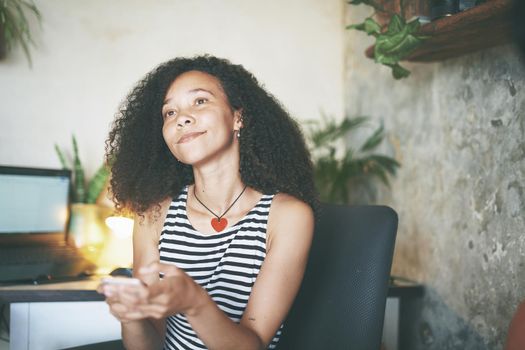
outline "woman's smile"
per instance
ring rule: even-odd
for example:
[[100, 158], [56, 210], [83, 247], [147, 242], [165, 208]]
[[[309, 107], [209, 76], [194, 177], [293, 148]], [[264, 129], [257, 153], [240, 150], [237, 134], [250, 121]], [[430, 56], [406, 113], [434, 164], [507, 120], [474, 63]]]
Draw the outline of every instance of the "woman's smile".
[[189, 142], [202, 135], [206, 133], [207, 132], [191, 132], [183, 135], [177, 142], [177, 144], [180, 144]]
[[227, 96], [217, 78], [209, 74], [198, 71], [188, 71], [177, 77], [170, 85], [165, 95], [161, 113], [164, 122], [162, 130], [165, 141], [173, 155], [182, 163], [193, 165], [198, 164], [202, 165], [211, 160], [230, 159], [237, 159], [239, 155], [238, 141], [233, 137], [236, 130], [240, 130], [242, 126], [240, 119], [240, 111], [234, 110], [230, 104]]

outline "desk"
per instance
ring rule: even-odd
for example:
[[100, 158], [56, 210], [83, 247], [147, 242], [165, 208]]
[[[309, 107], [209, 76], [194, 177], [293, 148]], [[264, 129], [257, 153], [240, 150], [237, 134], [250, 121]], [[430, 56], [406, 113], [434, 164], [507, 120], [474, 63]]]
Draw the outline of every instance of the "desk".
[[406, 337], [407, 331], [411, 327], [406, 327], [405, 323], [412, 321], [402, 317], [414, 302], [420, 300], [424, 293], [424, 287], [420, 284], [401, 278], [391, 279], [387, 297], [384, 322], [383, 334], [382, 339], [386, 350], [397, 350], [402, 349], [402, 337]]
[[[39, 285], [21, 285], [0, 287], [0, 302], [10, 304], [10, 350], [53, 350], [116, 339], [120, 339], [120, 324], [109, 312], [103, 296], [99, 295], [95, 290], [100, 280], [91, 280]], [[398, 350], [400, 330], [399, 321], [405, 302], [423, 296], [423, 286], [409, 282], [395, 281], [389, 288], [385, 314], [385, 325], [383, 331], [383, 340], [387, 350]]]
[[104, 298], [96, 292], [99, 279], [82, 281], [58, 283], [54, 284], [5, 286], [0, 287], [0, 302], [10, 304], [10, 350], [53, 350], [116, 339], [120, 339], [120, 324], [109, 312], [107, 304], [103, 302]]

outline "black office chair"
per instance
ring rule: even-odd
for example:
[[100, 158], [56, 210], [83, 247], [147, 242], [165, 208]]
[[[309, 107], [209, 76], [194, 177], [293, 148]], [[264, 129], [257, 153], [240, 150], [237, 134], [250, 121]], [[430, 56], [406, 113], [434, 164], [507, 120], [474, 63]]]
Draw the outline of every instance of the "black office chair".
[[[278, 346], [278, 350], [297, 350], [322, 349], [379, 350], [380, 346], [390, 271], [397, 228], [397, 214], [390, 208], [382, 206], [343, 206], [326, 204], [321, 207], [321, 214], [315, 230], [314, 238], [304, 279], [297, 298], [285, 323], [284, 333]], [[67, 350], [113, 350], [122, 349], [122, 344], [119, 340], [113, 342], [73, 348]]]
[[398, 220], [396, 212], [390, 208], [382, 206], [362, 206], [322, 205], [319, 221], [316, 226], [313, 243], [302, 286], [286, 321], [281, 341], [278, 346], [278, 350], [340, 349], [363, 350], [380, 350], [389, 278]]

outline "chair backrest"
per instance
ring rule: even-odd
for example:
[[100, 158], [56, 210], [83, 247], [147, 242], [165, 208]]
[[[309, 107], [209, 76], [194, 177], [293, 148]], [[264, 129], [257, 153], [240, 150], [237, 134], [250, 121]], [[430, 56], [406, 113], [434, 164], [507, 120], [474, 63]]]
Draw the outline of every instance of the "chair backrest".
[[298, 295], [286, 320], [282, 338], [278, 348], [287, 350], [330, 349], [374, 350], [380, 349], [388, 285], [398, 220], [396, 212], [389, 207], [381, 206], [350, 206], [325, 204], [321, 206], [321, 214], [315, 229], [314, 238], [304, 279]]

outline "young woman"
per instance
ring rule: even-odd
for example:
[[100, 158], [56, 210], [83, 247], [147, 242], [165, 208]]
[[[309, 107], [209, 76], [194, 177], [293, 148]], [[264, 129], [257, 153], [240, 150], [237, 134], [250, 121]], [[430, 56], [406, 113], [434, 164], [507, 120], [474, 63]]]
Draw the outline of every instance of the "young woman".
[[193, 58], [177, 58], [159, 66], [138, 83], [121, 108], [109, 137], [107, 157], [112, 160], [112, 190], [117, 206], [136, 212], [133, 242], [134, 250], [134, 275], [145, 283], [138, 286], [103, 285], [98, 289], [105, 295], [111, 311], [122, 323], [123, 342], [128, 349], [253, 349], [276, 348], [284, 322], [301, 283], [312, 238], [316, 200], [311, 161], [299, 128], [274, 98], [262, 88], [254, 77], [241, 66], [210, 56], [200, 56]]

